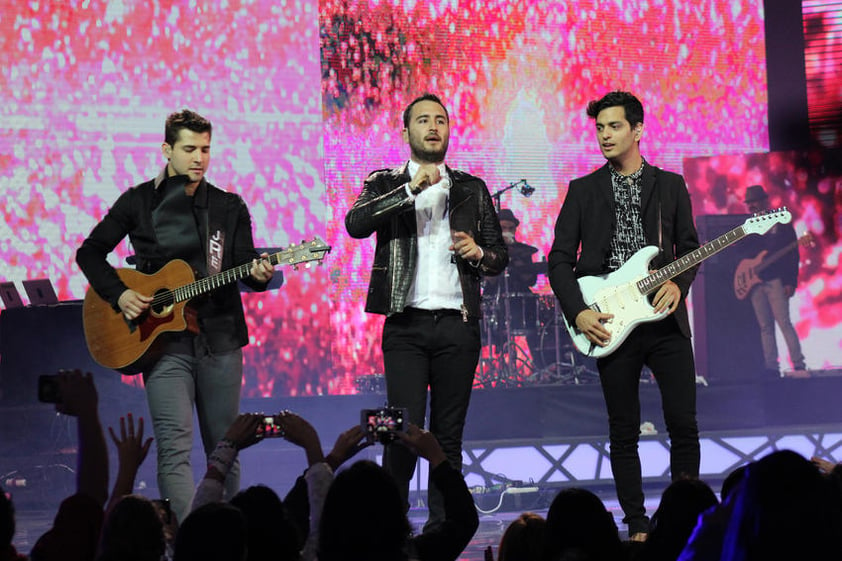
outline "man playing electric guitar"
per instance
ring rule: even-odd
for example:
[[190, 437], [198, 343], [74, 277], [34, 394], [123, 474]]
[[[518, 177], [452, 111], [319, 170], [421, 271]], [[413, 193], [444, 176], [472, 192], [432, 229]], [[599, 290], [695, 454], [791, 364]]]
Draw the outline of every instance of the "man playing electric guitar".
[[[799, 339], [790, 318], [789, 300], [793, 295], [798, 281], [799, 254], [796, 234], [792, 223], [776, 225], [767, 235], [756, 240], [755, 250], [759, 249], [775, 251], [788, 245], [792, 246], [792, 251], [786, 252], [778, 259], [759, 272], [760, 282], [750, 290], [749, 295], [759, 325], [764, 359], [764, 367], [772, 376], [779, 377], [778, 354], [775, 331], [775, 323], [780, 328], [789, 351], [790, 358], [794, 370], [805, 370], [806, 366]], [[747, 187], [744, 201], [750, 213], [756, 213], [769, 209], [769, 196], [760, 184]]]
[[[605, 274], [618, 270], [644, 246], [656, 246], [660, 251], [650, 266], [658, 270], [700, 247], [693, 220], [689, 195], [682, 176], [656, 168], [644, 160], [640, 152], [644, 113], [642, 103], [630, 93], [616, 91], [588, 104], [587, 115], [595, 120], [596, 138], [607, 164], [589, 175], [572, 181], [556, 222], [554, 243], [548, 258], [550, 282], [568, 323], [577, 327], [593, 345], [604, 347], [612, 340], [612, 315], [587, 306], [577, 278]], [[644, 365], [650, 366], [660, 389], [667, 430], [671, 441], [670, 460], [672, 478], [698, 477], [700, 457], [696, 411], [695, 368], [685, 298], [698, 267], [692, 267], [657, 287], [651, 301], [656, 313], [665, 315], [663, 320], [638, 325], [614, 351], [596, 360], [609, 418], [610, 458], [618, 497], [631, 540], [646, 540], [650, 524], [645, 509], [638, 444], [640, 425], [639, 379]]]
[[[182, 259], [203, 276], [218, 273], [223, 269], [252, 262], [249, 274], [243, 281], [255, 290], [266, 290], [274, 270], [254, 249], [249, 211], [240, 197], [212, 186], [204, 177], [209, 164], [212, 127], [210, 121], [186, 109], [167, 118], [162, 152], [168, 163], [158, 177], [125, 191], [80, 247], [75, 259], [97, 294], [125, 317], [128, 325], [150, 311], [152, 294], [141, 294], [127, 287], [105, 258], [128, 235], [135, 253], [137, 269], [145, 274], [154, 273], [175, 259]], [[249, 341], [238, 286], [229, 283], [190, 303], [195, 308], [198, 332], [183, 331], [161, 335], [161, 356], [153, 366], [142, 373], [157, 446], [158, 482], [161, 497], [170, 499], [173, 510], [181, 521], [189, 512], [194, 486], [190, 457], [193, 443], [193, 410], [196, 406], [205, 453], [210, 454], [238, 414], [242, 376], [242, 348]], [[239, 488], [239, 469], [236, 464], [229, 472], [225, 482], [226, 494], [233, 495]]]

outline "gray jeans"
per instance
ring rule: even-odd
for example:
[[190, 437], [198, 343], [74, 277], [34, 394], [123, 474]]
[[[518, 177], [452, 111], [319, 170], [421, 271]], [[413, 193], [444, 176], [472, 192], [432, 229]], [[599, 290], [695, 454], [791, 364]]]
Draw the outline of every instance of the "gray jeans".
[[775, 324], [780, 328], [788, 349], [793, 368], [797, 370], [805, 369], [805, 359], [802, 353], [799, 339], [790, 319], [789, 298], [786, 294], [780, 278], [758, 284], [751, 292], [751, 301], [759, 324], [764, 358], [765, 368], [772, 370], [778, 370], [778, 353], [776, 341]]
[[[189, 513], [195, 487], [191, 458], [193, 443], [193, 410], [195, 405], [205, 456], [212, 452], [238, 414], [242, 376], [242, 350], [212, 354], [202, 342], [202, 337], [196, 337], [193, 354], [179, 353], [164, 354], [149, 373], [144, 373], [144, 381], [157, 449], [157, 479], [161, 498], [170, 498], [172, 508], [181, 523]], [[235, 462], [227, 477], [225, 484], [226, 497], [230, 498], [239, 488], [239, 464]]]

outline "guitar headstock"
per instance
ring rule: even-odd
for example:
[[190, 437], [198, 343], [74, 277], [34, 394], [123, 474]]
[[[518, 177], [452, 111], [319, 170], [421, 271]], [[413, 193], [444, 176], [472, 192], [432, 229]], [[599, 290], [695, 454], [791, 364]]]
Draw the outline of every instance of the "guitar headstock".
[[789, 223], [792, 219], [791, 214], [785, 206], [781, 208], [767, 211], [762, 213], [758, 213], [747, 219], [742, 227], [747, 234], [764, 234], [770, 230], [775, 224], [784, 224]]
[[318, 237], [314, 237], [311, 241], [303, 241], [299, 244], [292, 244], [286, 249], [276, 254], [278, 264], [292, 265], [294, 267], [304, 262], [308, 268], [312, 262], [321, 263], [327, 253], [331, 251], [331, 247]]

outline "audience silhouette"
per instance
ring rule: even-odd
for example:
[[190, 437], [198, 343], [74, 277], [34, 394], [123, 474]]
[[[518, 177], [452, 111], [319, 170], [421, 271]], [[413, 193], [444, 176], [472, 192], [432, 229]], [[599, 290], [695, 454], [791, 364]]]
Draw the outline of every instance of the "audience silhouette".
[[[306, 419], [287, 410], [272, 416], [284, 439], [303, 449], [308, 466], [282, 501], [276, 490], [260, 483], [241, 491], [227, 503], [223, 502], [223, 482], [240, 451], [263, 440], [264, 414], [243, 413], [236, 418], [209, 458], [207, 471], [196, 491], [192, 510], [180, 526], [165, 502], [133, 494], [138, 470], [148, 454], [152, 438], [144, 438], [144, 421], [128, 414], [120, 418], [119, 431], [108, 427], [118, 458], [117, 474], [109, 499], [107, 447], [98, 412], [98, 396], [91, 375], [72, 370], [57, 376], [61, 399], [56, 411], [78, 418], [78, 466], [75, 492], [61, 503], [51, 528], [38, 539], [29, 555], [32, 561], [360, 561], [456, 561], [470, 542], [479, 525], [478, 513], [461, 473], [452, 467], [434, 436], [411, 423], [391, 446], [406, 446], [429, 463], [430, 475], [444, 494], [445, 520], [443, 524], [415, 535], [395, 479], [378, 464], [364, 459], [342, 468], [357, 452], [375, 442], [358, 424], [341, 433], [326, 456], [318, 432]], [[558, 491], [544, 518], [532, 512], [523, 513], [509, 524], [500, 540], [497, 561], [756, 561], [771, 559], [842, 559], [842, 467], [832, 462], [783, 449], [732, 471], [722, 484], [720, 504], [709, 484], [697, 479], [676, 480], [665, 489], [651, 523], [647, 542], [622, 541], [613, 517], [599, 497], [589, 490], [573, 487]], [[26, 561], [14, 548], [15, 510], [11, 496], [0, 492], [0, 561]], [[495, 561], [491, 546], [485, 550], [485, 561]]]
[[650, 522], [650, 533], [634, 559], [641, 561], [675, 561], [678, 557], [691, 534], [701, 513], [718, 504], [717, 496], [708, 484], [696, 479], [682, 479], [672, 482], [663, 493], [659, 505]]
[[[501, 538], [498, 550], [497, 561], [540, 561], [544, 544], [546, 521], [541, 515], [526, 511], [508, 525]], [[489, 547], [486, 551], [486, 561], [494, 561]]]
[[603, 561], [616, 561], [629, 558], [620, 538], [617, 526], [612, 515], [598, 496], [589, 490], [574, 487], [561, 490], [556, 496], [547, 512], [543, 557], [544, 561], [576, 560]]
[[154, 503], [148, 498], [138, 495], [127, 495], [120, 498], [114, 505], [107, 517], [103, 526], [97, 561], [160, 561], [166, 550], [166, 542], [164, 534], [164, 527]]

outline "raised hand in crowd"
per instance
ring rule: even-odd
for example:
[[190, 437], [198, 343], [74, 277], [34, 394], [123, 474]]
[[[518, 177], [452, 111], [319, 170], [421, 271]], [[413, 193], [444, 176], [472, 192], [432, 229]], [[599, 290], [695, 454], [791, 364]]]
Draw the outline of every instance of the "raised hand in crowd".
[[132, 413], [128, 413], [125, 417], [120, 417], [120, 434], [118, 438], [112, 426], [108, 428], [111, 438], [117, 448], [118, 456], [118, 470], [107, 508], [106, 513], [110, 512], [116, 503], [124, 496], [132, 493], [138, 469], [145, 459], [149, 451], [153, 438], [149, 437], [144, 441], [144, 419], [140, 416], [136, 428]]
[[406, 432], [397, 432], [399, 438], [402, 443], [410, 448], [418, 455], [429, 461], [431, 471], [447, 459], [438, 441], [431, 432], [426, 431], [409, 422]]
[[[290, 516], [296, 525], [302, 538], [301, 544], [302, 548], [310, 534], [311, 521], [310, 486], [307, 479], [309, 468], [312, 464], [308, 462], [308, 468], [305, 473], [298, 477], [293, 487], [284, 498], [283, 502]], [[332, 450], [324, 458], [324, 463], [334, 471], [364, 448], [374, 443], [366, 438], [367, 434], [358, 423], [338, 435]], [[312, 539], [309, 546], [313, 547]], [[292, 427], [295, 433], [296, 427]]]
[[191, 512], [208, 503], [222, 501], [224, 492], [224, 481], [240, 450], [259, 442], [261, 438], [258, 434], [258, 429], [264, 417], [262, 414], [247, 413], [238, 415], [229, 427], [225, 434], [208, 458], [208, 467], [204, 477], [197, 487], [191, 508]]
[[287, 411], [281, 411], [275, 418], [275, 422], [283, 431], [286, 440], [303, 448], [306, 454], [308, 466], [312, 466], [317, 463], [325, 461], [325, 459], [318, 433], [311, 424], [302, 417], [294, 413]]
[[60, 399], [56, 406], [58, 413], [77, 417], [78, 441], [77, 481], [76, 493], [62, 502], [54, 520], [52, 528], [38, 539], [30, 554], [32, 560], [88, 561], [94, 558], [103, 518], [103, 509], [108, 496], [108, 453], [98, 411], [98, 396], [91, 373], [83, 374], [79, 369], [71, 371], [60, 371], [57, 377], [57, 383]]
[[325, 461], [334, 471], [345, 462], [350, 459], [363, 449], [373, 444], [373, 441], [367, 440], [367, 434], [360, 425], [355, 425], [340, 434], [337, 438], [332, 449], [325, 458]]
[[95, 499], [103, 507], [108, 495], [108, 458], [107, 449], [98, 411], [98, 395], [91, 373], [83, 373], [77, 369], [72, 371], [60, 371], [57, 379], [61, 401], [56, 404], [56, 410], [63, 414], [78, 417], [79, 450], [78, 459], [77, 492], [87, 494]]
[[831, 474], [834, 470], [839, 464], [832, 461], [821, 458], [816, 456], [811, 456], [810, 460], [819, 470], [822, 474]]
[[234, 447], [238, 451], [249, 447], [263, 440], [258, 430], [264, 416], [256, 413], [245, 413], [239, 415], [230, 426], [223, 437], [222, 442], [228, 443]]

